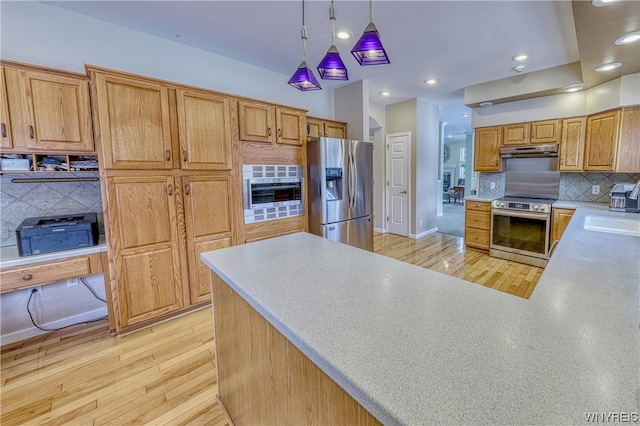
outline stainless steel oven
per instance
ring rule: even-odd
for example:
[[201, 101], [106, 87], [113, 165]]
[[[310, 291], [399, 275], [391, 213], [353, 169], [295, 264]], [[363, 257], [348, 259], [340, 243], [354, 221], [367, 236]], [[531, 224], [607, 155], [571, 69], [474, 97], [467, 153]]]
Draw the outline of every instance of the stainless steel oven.
[[303, 195], [304, 189], [303, 166], [299, 165], [243, 165], [243, 194], [245, 223], [251, 223], [302, 215], [304, 214]]
[[551, 208], [551, 202], [532, 202], [528, 200], [513, 200], [504, 199], [492, 201], [491, 218], [490, 255], [496, 257], [542, 267], [546, 267], [550, 246]]

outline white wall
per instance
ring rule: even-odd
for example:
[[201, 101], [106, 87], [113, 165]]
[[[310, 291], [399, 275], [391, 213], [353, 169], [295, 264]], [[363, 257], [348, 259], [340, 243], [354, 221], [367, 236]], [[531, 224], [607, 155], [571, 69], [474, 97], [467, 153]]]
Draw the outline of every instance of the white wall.
[[347, 138], [355, 140], [368, 141], [369, 137], [369, 82], [366, 80], [360, 80], [335, 90], [334, 95], [335, 100], [334, 104], [335, 114], [335, 119], [347, 122]]
[[386, 149], [385, 144], [386, 122], [385, 109], [384, 105], [369, 103], [369, 110], [370, 116], [376, 120], [381, 127], [381, 129], [375, 131], [373, 136], [374, 150], [374, 212], [375, 216], [374, 221], [374, 229], [381, 231], [386, 231], [386, 207], [385, 203], [386, 187], [385, 173], [386, 163]]
[[416, 103], [417, 131], [415, 147], [416, 165], [415, 171], [416, 179], [416, 220], [415, 235], [419, 237], [436, 229], [438, 197], [442, 190], [438, 187], [440, 158], [439, 153], [439, 107], [419, 98]]

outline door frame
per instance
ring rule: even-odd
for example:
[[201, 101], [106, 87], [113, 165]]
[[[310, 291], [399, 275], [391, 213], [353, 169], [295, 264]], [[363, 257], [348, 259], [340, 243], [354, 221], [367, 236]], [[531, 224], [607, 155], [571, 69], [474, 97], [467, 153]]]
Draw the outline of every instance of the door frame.
[[394, 137], [407, 136], [408, 140], [406, 150], [406, 157], [407, 165], [406, 169], [407, 177], [406, 181], [407, 183], [407, 238], [411, 233], [411, 227], [412, 213], [411, 209], [412, 203], [412, 183], [411, 185], [412, 171], [411, 167], [412, 161], [412, 151], [411, 147], [412, 143], [412, 135], [410, 131], [404, 132], [385, 134], [385, 183], [384, 187], [385, 195], [385, 203], [384, 232], [389, 234], [389, 227], [390, 199], [389, 183], [390, 169], [390, 163], [389, 146], [390, 138]]

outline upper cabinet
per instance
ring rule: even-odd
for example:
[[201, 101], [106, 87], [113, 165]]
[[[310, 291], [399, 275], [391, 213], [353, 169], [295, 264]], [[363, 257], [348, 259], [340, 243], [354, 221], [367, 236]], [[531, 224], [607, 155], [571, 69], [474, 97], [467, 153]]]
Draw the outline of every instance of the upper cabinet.
[[2, 149], [11, 149], [17, 152], [42, 151], [52, 152], [59, 151], [82, 153], [94, 151], [88, 78], [79, 75], [51, 70], [28, 67], [5, 65], [3, 69], [3, 87], [1, 112], [3, 126]]
[[307, 116], [307, 133], [308, 137], [322, 137], [320, 136], [343, 139], [346, 139], [347, 135], [347, 123], [332, 120], [328, 120]]
[[583, 156], [587, 119], [586, 117], [577, 117], [563, 120], [562, 129], [562, 137], [559, 146], [559, 171], [583, 171]]
[[242, 100], [238, 100], [237, 104], [238, 112], [238, 119], [239, 139], [242, 141], [285, 144], [294, 145], [302, 145], [305, 138], [306, 131], [304, 127], [305, 121], [305, 111], [281, 107], [254, 101]]
[[622, 108], [621, 113], [621, 123], [619, 137], [617, 154], [616, 171], [631, 173], [640, 173], [640, 106]]
[[511, 146], [533, 144], [545, 144], [558, 143], [560, 140], [561, 127], [560, 120], [547, 120], [541, 121], [503, 125], [503, 146]]
[[100, 147], [103, 159], [102, 164], [105, 169], [153, 169], [157, 170], [179, 168], [189, 170], [230, 170], [232, 165], [230, 101], [228, 97], [211, 92], [171, 85], [165, 82], [122, 74], [106, 72], [89, 68], [95, 94], [95, 108], [94, 115], [99, 132]]
[[13, 144], [11, 128], [11, 123], [9, 113], [7, 94], [4, 70], [4, 67], [0, 67], [0, 148], [7, 149], [13, 148]]
[[502, 162], [500, 156], [500, 148], [502, 144], [502, 126], [494, 126], [490, 127], [476, 128], [475, 133], [474, 166], [476, 171], [491, 172], [497, 172], [501, 171], [501, 166]]
[[614, 110], [589, 116], [587, 120], [587, 131], [585, 144], [584, 165], [584, 170], [589, 171], [615, 171], [615, 161], [620, 120], [620, 110]]

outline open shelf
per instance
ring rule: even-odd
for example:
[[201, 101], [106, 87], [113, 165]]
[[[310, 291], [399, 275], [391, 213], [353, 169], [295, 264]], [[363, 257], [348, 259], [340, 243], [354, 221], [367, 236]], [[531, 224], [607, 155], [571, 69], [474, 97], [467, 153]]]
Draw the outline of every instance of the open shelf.
[[[58, 173], [70, 172], [77, 173], [98, 171], [98, 162], [96, 155], [51, 154], [38, 154], [34, 153], [16, 154], [13, 153], [9, 154], [1, 154], [2, 163], [0, 166], [0, 173]], [[23, 160], [24, 167], [18, 169], [15, 164], [11, 165], [6, 163], [13, 163], [9, 160]], [[24, 160], [28, 160], [28, 164]]]

